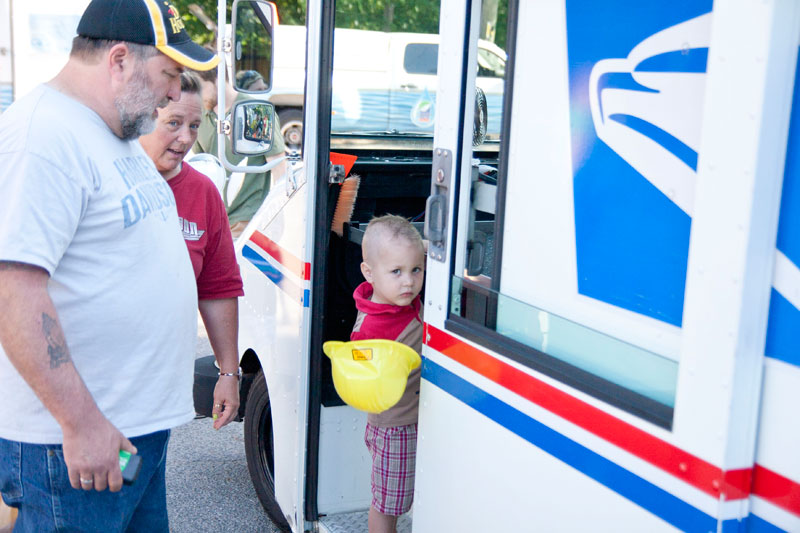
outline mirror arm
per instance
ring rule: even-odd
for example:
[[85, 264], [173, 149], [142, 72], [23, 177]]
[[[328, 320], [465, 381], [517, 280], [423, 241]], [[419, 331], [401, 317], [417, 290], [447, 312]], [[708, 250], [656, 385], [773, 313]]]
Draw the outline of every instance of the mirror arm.
[[286, 156], [281, 156], [268, 162], [264, 165], [256, 166], [240, 166], [234, 165], [227, 161], [227, 159], [221, 159], [223, 166], [228, 170], [234, 172], [257, 173], [264, 173], [272, 169], [289, 158]]
[[225, 75], [227, 67], [228, 49], [233, 54], [232, 46], [226, 46], [226, 37], [225, 33], [226, 23], [226, 0], [218, 0], [218, 25], [217, 48], [220, 59], [217, 69], [217, 119], [218, 123], [217, 134], [217, 155], [224, 168], [232, 172], [263, 173], [275, 167], [287, 157], [283, 156], [260, 166], [239, 166], [228, 161], [225, 150], [227, 134], [223, 133], [221, 127], [225, 118], [227, 109], [225, 98], [227, 80]]
[[[243, 166], [235, 165], [228, 160], [226, 155], [227, 137], [230, 132], [232, 124], [224, 118], [227, 114], [227, 108], [225, 99], [227, 86], [226, 72], [228, 66], [230, 53], [230, 62], [235, 65], [233, 45], [233, 36], [229, 37], [225, 34], [226, 22], [226, 0], [218, 0], [218, 19], [217, 48], [220, 59], [217, 70], [217, 155], [224, 168], [231, 172], [263, 173], [272, 169], [285, 160], [287, 156], [278, 157], [262, 165], [253, 166], [247, 165]], [[262, 23], [264, 23], [263, 14], [257, 13]], [[233, 5], [235, 11], [237, 1]], [[226, 123], [228, 131], [224, 131]]]
[[227, 66], [227, 56], [224, 50], [224, 46], [226, 29], [226, 0], [218, 0], [218, 8], [217, 51], [220, 60], [217, 66], [217, 120], [218, 124], [217, 131], [217, 156], [224, 166], [228, 168], [229, 163], [226, 158], [225, 151], [225, 140], [223, 135], [220, 130], [220, 125], [225, 116], [226, 104], [225, 100], [226, 78], [225, 74]]

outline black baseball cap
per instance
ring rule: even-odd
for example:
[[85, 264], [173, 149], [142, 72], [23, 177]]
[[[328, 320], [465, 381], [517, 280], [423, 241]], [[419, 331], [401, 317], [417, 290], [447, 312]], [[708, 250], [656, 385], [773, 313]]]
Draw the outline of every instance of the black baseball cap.
[[92, 0], [82, 16], [77, 29], [77, 34], [84, 37], [128, 42], [154, 46], [162, 53], [184, 66], [199, 71], [206, 71], [215, 67], [219, 61], [218, 55], [193, 42], [186, 31], [178, 10], [170, 2], [162, 0]]

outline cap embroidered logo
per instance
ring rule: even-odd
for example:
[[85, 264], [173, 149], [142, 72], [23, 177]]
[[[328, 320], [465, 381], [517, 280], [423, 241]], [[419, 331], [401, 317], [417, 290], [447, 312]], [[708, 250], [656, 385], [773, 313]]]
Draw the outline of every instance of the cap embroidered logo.
[[170, 3], [167, 11], [170, 16], [170, 22], [172, 29], [173, 35], [178, 33], [185, 28], [185, 25], [179, 14], [178, 10]]

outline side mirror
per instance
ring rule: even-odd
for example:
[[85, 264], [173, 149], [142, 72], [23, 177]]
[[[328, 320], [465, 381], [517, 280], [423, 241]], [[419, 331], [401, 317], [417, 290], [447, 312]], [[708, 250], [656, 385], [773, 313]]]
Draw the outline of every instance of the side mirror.
[[273, 104], [260, 100], [250, 100], [236, 103], [232, 111], [233, 123], [233, 153], [249, 156], [267, 153], [272, 147], [274, 136], [275, 110]]
[[273, 3], [262, 0], [235, 0], [233, 7], [233, 59], [234, 87], [237, 91], [253, 94], [262, 94], [268, 92], [272, 87], [273, 45], [273, 23], [276, 19]]

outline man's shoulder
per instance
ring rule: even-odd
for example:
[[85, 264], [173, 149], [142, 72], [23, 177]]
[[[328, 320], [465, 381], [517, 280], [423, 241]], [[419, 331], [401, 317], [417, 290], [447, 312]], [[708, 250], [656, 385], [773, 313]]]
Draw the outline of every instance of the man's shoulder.
[[92, 135], [92, 125], [101, 126], [102, 120], [98, 115], [84, 105], [61, 93], [44, 85], [39, 85], [35, 89], [12, 104], [0, 117], [0, 145], [7, 151], [11, 151], [28, 149], [46, 154], [58, 149], [66, 141], [78, 141], [88, 135]]
[[44, 84], [40, 84], [31, 91], [14, 102], [0, 117], [0, 122], [6, 123], [9, 116], [11, 120], [16, 118], [45, 115], [41, 120], [45, 123], [51, 123], [55, 121], [66, 122], [70, 120], [73, 115], [77, 114], [89, 116], [94, 116], [100, 121], [100, 117], [87, 106], [68, 96]]
[[203, 153], [210, 153], [216, 156], [216, 152], [217, 118], [215, 112], [208, 110], [203, 110], [200, 124], [198, 130], [198, 135], [195, 144], [196, 150]]
[[43, 86], [39, 86], [30, 93], [17, 100], [5, 111], [0, 116], [0, 146], [3, 152], [14, 151], [20, 147], [24, 146], [25, 142], [30, 138], [31, 130], [37, 128], [38, 115], [41, 114], [41, 109], [47, 106], [46, 91]]
[[216, 133], [217, 116], [215, 112], [211, 110], [203, 109], [201, 116], [201, 120], [199, 128], [200, 130], [204, 130], [213, 128]]

